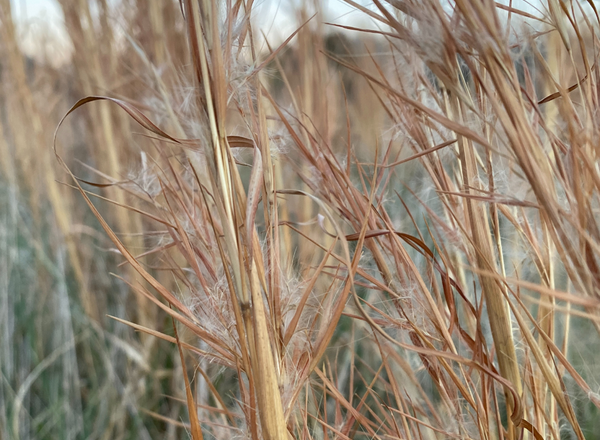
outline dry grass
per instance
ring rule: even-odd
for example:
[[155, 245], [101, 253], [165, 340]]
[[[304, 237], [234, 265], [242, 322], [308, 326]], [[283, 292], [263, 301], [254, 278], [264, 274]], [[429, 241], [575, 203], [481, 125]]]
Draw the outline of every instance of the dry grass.
[[[17, 110], [0, 114], [1, 183], [7, 190], [2, 249], [20, 255], [17, 265], [3, 256], [1, 322], [4, 327], [0, 414], [1, 438], [232, 438], [275, 439], [594, 438], [600, 434], [597, 360], [600, 300], [598, 200], [597, 32], [600, 21], [592, 6], [553, 0], [541, 11], [523, 11], [489, 1], [397, 1], [347, 4], [371, 21], [369, 28], [326, 23], [318, 3], [298, 12], [299, 28], [282, 43], [264, 40], [250, 2], [194, 0], [109, 5], [105, 2], [59, 1], [73, 45], [72, 69], [36, 71], [28, 77], [8, 0], [0, 0], [0, 18], [7, 82], [0, 100]], [[54, 150], [67, 175], [57, 173], [48, 144], [55, 127]], [[120, 275], [109, 284], [106, 267], [120, 263]], [[68, 110], [63, 107], [72, 94], [84, 97]], [[81, 194], [95, 220], [87, 216], [76, 194]], [[102, 250], [113, 246], [112, 261]]]

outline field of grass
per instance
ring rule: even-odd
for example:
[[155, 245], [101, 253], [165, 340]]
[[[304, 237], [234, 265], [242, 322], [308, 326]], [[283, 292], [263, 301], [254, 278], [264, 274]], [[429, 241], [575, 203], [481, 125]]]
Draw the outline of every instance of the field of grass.
[[[0, 439], [24, 439], [600, 439], [600, 101], [598, 68], [600, 17], [592, 1], [548, 0], [533, 8], [484, 0], [343, 0], [353, 11], [340, 16], [328, 2], [254, 2], [250, 0], [57, 0], [68, 41], [58, 54], [43, 25], [17, 20], [11, 0], [0, 0]], [[276, 13], [271, 23], [262, 16], [270, 4]], [[26, 56], [25, 40], [40, 48]]]

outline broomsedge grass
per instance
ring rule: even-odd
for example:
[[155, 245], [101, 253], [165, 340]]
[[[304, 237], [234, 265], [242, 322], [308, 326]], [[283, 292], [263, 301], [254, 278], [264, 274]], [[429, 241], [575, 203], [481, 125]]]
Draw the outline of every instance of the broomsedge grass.
[[[46, 117], [24, 70], [8, 0], [0, 3], [10, 78], [17, 92], [1, 95], [21, 112], [0, 120], [0, 149], [11, 162], [2, 162], [7, 213], [3, 218], [3, 256], [20, 249], [19, 267], [4, 259], [2, 324], [16, 339], [3, 338], [1, 423], [6, 438], [182, 438], [493, 438], [595, 438], [598, 433], [597, 355], [599, 320], [597, 123], [596, 60], [598, 16], [592, 7], [553, 0], [534, 13], [485, 1], [373, 1], [369, 7], [345, 0], [375, 26], [325, 25], [319, 5], [301, 10], [298, 29], [278, 45], [256, 31], [252, 2], [228, 1], [136, 2], [132, 13], [99, 3], [60, 1], [73, 46], [74, 80], [83, 96], [59, 121]], [[126, 267], [116, 308], [90, 292], [103, 286], [101, 270], [89, 264], [97, 257], [72, 237], [83, 213], [70, 203], [77, 188]], [[90, 166], [82, 167], [71, 160], [73, 133], [63, 133], [71, 121], [80, 121], [93, 146]], [[19, 316], [18, 300], [36, 298], [16, 278], [23, 277], [63, 314], [44, 318], [40, 310]], [[59, 187], [46, 149], [40, 159], [35, 154], [53, 124], [58, 125], [54, 142], [57, 160], [67, 171], [72, 183]], [[11, 360], [27, 340], [37, 340], [33, 359]], [[31, 227], [19, 225], [18, 208], [27, 194]], [[25, 179], [31, 163], [40, 168], [45, 185]], [[139, 176], [125, 176], [125, 163], [138, 160], [142, 148]], [[46, 221], [66, 242], [46, 240], [42, 232]], [[53, 338], [44, 337], [44, 327], [57, 320], [63, 325]], [[68, 296], [67, 258], [79, 297]], [[39, 200], [48, 200], [53, 220], [47, 221], [39, 210]], [[34, 326], [15, 332], [11, 315]], [[535, 30], [514, 36], [523, 19]], [[85, 314], [72, 316], [70, 301], [80, 304]], [[120, 10], [123, 36], [111, 26]], [[41, 83], [62, 74], [48, 72]], [[337, 47], [328, 31], [340, 34]], [[47, 396], [63, 403], [60, 411]], [[113, 324], [101, 317], [114, 314]]]

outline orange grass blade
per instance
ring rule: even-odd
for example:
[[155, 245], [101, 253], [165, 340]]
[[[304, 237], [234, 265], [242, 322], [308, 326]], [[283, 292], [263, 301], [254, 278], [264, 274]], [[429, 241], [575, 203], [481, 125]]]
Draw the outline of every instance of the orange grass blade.
[[178, 349], [181, 362], [185, 385], [187, 402], [188, 412], [190, 421], [192, 438], [194, 440], [204, 440], [198, 419], [196, 406], [190, 385], [186, 369], [185, 358], [179, 338], [174, 318], [172, 321], [176, 342]]

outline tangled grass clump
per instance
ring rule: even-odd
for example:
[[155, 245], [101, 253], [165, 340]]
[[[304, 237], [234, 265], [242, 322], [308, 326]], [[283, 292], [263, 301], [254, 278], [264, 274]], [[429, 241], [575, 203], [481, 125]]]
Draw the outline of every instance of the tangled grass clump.
[[[80, 206], [61, 197], [52, 171], [43, 189], [50, 201], [74, 276], [86, 326], [118, 348], [91, 354], [71, 343], [77, 357], [95, 367], [101, 358], [110, 378], [124, 387], [117, 399], [129, 415], [103, 409], [101, 399], [82, 385], [77, 410], [87, 415], [74, 421], [71, 436], [166, 437], [279, 439], [592, 438], [600, 433], [594, 421], [600, 416], [596, 371], [600, 301], [598, 195], [600, 187], [597, 110], [597, 32], [600, 20], [593, 6], [554, 0], [535, 13], [489, 1], [375, 0], [368, 6], [345, 0], [372, 24], [326, 23], [318, 3], [301, 11], [301, 25], [279, 46], [255, 29], [259, 26], [252, 1], [180, 0], [122, 15], [131, 24], [119, 45], [108, 26], [110, 11], [99, 8], [102, 47], [95, 45], [92, 10], [82, 2], [61, 1], [85, 95], [63, 114], [54, 138], [55, 156], [102, 228], [121, 260], [123, 293], [117, 307], [100, 309], [90, 264], [72, 230]], [[89, 165], [76, 164], [65, 132], [72, 120], [81, 121], [97, 149]], [[34, 415], [41, 405], [25, 402], [23, 387], [16, 408], [0, 413], [12, 415], [12, 436], [46, 426], [43, 415], [25, 419], [23, 405]], [[139, 333], [112, 337], [102, 312]], [[120, 79], [131, 86], [127, 97], [103, 63], [128, 66]], [[31, 112], [39, 116], [35, 101], [23, 101]], [[111, 90], [114, 97], [100, 95], [95, 87]], [[101, 434], [100, 420], [112, 421]], [[101, 375], [93, 370], [85, 384]], [[21, 78], [21, 93], [31, 95]]]

